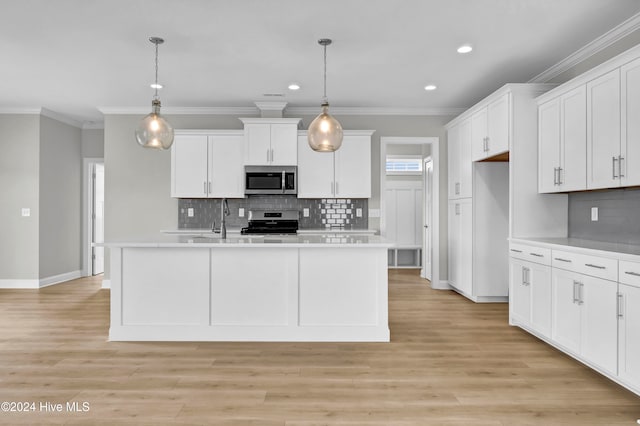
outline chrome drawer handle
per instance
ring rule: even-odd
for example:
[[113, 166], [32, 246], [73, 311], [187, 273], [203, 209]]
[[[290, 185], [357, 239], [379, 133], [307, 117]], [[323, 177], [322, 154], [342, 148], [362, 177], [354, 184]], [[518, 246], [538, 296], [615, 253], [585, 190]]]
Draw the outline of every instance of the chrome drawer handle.
[[537, 257], [543, 257], [545, 256], [537, 253], [530, 253], [530, 255]]
[[563, 262], [572, 263], [572, 261], [570, 260], [565, 259], [561, 258], [554, 258], [554, 260], [555, 260]]
[[521, 250], [511, 249], [510, 250], [510, 251], [518, 253], [522, 253], [522, 252]]
[[635, 276], [640, 277], [640, 273], [635, 272], [631, 271], [625, 271], [625, 274]]
[[605, 266], [601, 266], [592, 264], [585, 264], [585, 266], [599, 269], [606, 269], [606, 267]]

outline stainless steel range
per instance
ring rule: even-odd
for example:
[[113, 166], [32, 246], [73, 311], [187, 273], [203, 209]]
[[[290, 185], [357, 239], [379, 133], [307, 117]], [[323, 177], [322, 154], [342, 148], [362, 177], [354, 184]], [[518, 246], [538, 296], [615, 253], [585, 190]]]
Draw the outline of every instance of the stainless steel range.
[[250, 210], [248, 217], [248, 226], [241, 229], [241, 234], [296, 234], [298, 229], [299, 213], [297, 210]]

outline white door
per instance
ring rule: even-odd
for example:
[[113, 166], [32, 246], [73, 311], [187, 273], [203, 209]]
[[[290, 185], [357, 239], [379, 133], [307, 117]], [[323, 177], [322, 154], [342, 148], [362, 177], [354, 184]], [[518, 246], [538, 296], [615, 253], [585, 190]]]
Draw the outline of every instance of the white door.
[[640, 186], [640, 122], [637, 118], [640, 114], [640, 58], [621, 67], [622, 122], [621, 165], [620, 164], [622, 186]]
[[209, 197], [218, 198], [244, 198], [244, 168], [243, 164], [244, 156], [244, 139], [243, 135], [217, 135], [213, 136], [209, 136], [209, 173], [211, 184]]
[[461, 161], [460, 156], [460, 125], [455, 125], [448, 130], [447, 139], [448, 171], [448, 199], [455, 199], [460, 198], [460, 165]]
[[171, 149], [172, 172], [171, 181], [171, 196], [175, 198], [206, 198], [209, 192], [210, 183], [208, 177], [208, 140], [207, 135], [177, 135]]
[[579, 287], [581, 278], [585, 276], [576, 273], [554, 268], [552, 272], [552, 338], [562, 346], [576, 354], [580, 354], [581, 342], [581, 307], [579, 303]]
[[586, 120], [586, 86], [581, 86], [561, 96], [561, 131], [560, 172], [558, 176], [559, 184], [559, 188], [563, 191], [574, 191], [586, 189], [586, 156], [587, 151], [585, 142], [587, 125]]
[[538, 107], [538, 147], [539, 151], [538, 156], [538, 191], [542, 193], [550, 193], [559, 191], [558, 182], [558, 170], [560, 158], [560, 139], [561, 135], [560, 114], [560, 101], [557, 97], [543, 104]]
[[459, 148], [458, 152], [459, 156], [459, 198], [468, 198], [472, 197], [472, 168], [473, 164], [472, 159], [472, 125], [470, 119], [467, 119], [459, 124]]
[[253, 123], [251, 124], [245, 124], [244, 128], [245, 140], [245, 165], [271, 165], [271, 125], [266, 123]]
[[530, 284], [531, 302], [531, 327], [546, 337], [551, 337], [552, 301], [552, 290], [551, 267], [539, 264], [531, 263], [529, 266], [530, 270], [528, 273], [528, 280]]
[[428, 158], [424, 160], [423, 175], [424, 179], [423, 202], [424, 206], [423, 211], [423, 247], [422, 251], [423, 259], [422, 263], [423, 265], [421, 277], [430, 280], [432, 279], [432, 203], [433, 165], [432, 159]]
[[529, 263], [514, 259], [510, 259], [510, 298], [509, 302], [510, 306], [511, 316], [521, 324], [526, 326], [530, 326], [531, 312], [531, 290], [530, 283], [531, 269]]
[[298, 137], [297, 161], [298, 167], [297, 180], [298, 178], [298, 198], [330, 198], [334, 197], [334, 153], [316, 152], [309, 147], [306, 135]]
[[640, 308], [640, 287], [636, 287], [619, 283], [620, 302], [619, 321], [619, 376], [624, 380], [632, 384], [637, 388], [640, 388]]
[[[92, 206], [93, 210], [92, 217], [92, 243], [100, 243], [104, 242], [104, 164], [98, 163], [94, 166], [93, 180], [92, 178], [93, 186], [92, 192], [93, 196], [93, 201]], [[92, 247], [92, 276], [104, 273], [104, 247]]]
[[345, 136], [341, 148], [335, 152], [335, 196], [342, 198], [346, 197], [353, 198], [371, 198], [371, 138], [368, 136], [356, 136]]
[[488, 156], [492, 156], [509, 151], [509, 104], [510, 94], [506, 93], [500, 98], [490, 103], [487, 108], [487, 144]]
[[460, 228], [459, 246], [460, 254], [460, 280], [458, 289], [468, 295], [474, 295], [473, 276], [473, 211], [472, 198], [460, 200], [459, 206]]
[[298, 129], [296, 124], [271, 124], [270, 134], [271, 148], [271, 164], [276, 165], [294, 166], [297, 165], [297, 133]]
[[582, 317], [581, 354], [589, 361], [612, 374], [617, 374], [617, 328], [618, 324], [617, 313], [617, 282], [586, 276], [582, 280], [582, 288], [580, 292], [580, 302], [583, 310]]
[[477, 161], [483, 159], [487, 156], [486, 148], [487, 128], [487, 108], [483, 108], [471, 116], [471, 147], [472, 161]]

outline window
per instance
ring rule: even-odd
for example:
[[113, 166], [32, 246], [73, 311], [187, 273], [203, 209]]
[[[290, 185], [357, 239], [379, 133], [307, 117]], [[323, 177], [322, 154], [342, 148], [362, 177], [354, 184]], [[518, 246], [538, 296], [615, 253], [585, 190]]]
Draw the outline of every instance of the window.
[[422, 174], [423, 168], [423, 160], [421, 156], [409, 156], [411, 155], [400, 156], [388, 155], [386, 159], [386, 175], [417, 175]]

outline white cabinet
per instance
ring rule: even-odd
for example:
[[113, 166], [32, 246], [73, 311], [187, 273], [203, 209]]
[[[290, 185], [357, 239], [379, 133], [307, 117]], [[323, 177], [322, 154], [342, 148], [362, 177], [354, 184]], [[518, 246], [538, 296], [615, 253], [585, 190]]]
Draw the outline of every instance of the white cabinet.
[[586, 190], [586, 86], [579, 87], [561, 95], [540, 105], [538, 109], [538, 125], [539, 161], [538, 178], [539, 192], [546, 193]]
[[473, 240], [472, 236], [473, 216], [473, 207], [471, 198], [449, 201], [449, 215], [448, 219], [449, 229], [449, 244], [448, 251], [449, 261], [448, 268], [449, 284], [457, 290], [467, 296], [472, 296], [473, 292], [473, 279], [472, 275], [473, 271], [472, 267], [473, 259]]
[[177, 131], [171, 150], [171, 196], [175, 198], [244, 198], [244, 170], [243, 166], [244, 152], [244, 139], [241, 131], [215, 131]]
[[511, 258], [510, 263], [510, 316], [512, 322], [532, 329], [545, 337], [551, 337], [551, 266]]
[[300, 132], [298, 139], [297, 157], [298, 169], [298, 198], [330, 198], [334, 197], [347, 198], [371, 198], [371, 136], [373, 132], [369, 131], [345, 131], [342, 147], [337, 151], [332, 153], [315, 152], [309, 147], [306, 132]]
[[582, 357], [587, 361], [611, 374], [617, 374], [617, 284], [614, 282], [581, 274], [571, 271], [554, 268], [552, 273], [553, 281], [553, 325], [552, 338], [568, 350]]
[[297, 165], [297, 144], [298, 126], [301, 119], [285, 119], [243, 118], [245, 141], [245, 165], [278, 165], [293, 166]]
[[471, 122], [472, 146], [472, 160], [477, 161], [492, 157], [509, 151], [510, 117], [510, 94], [506, 93], [498, 98], [488, 103], [486, 107], [482, 108], [472, 115]]
[[624, 261], [619, 261], [620, 265], [618, 292], [618, 375], [640, 393], [640, 263]]
[[615, 69], [587, 83], [587, 174], [587, 189], [593, 189], [606, 188], [620, 186], [620, 127], [621, 117], [620, 94], [620, 69]]
[[472, 196], [472, 179], [471, 142], [472, 138], [471, 131], [471, 119], [467, 119], [451, 127], [448, 132], [447, 142], [448, 146], [448, 191], [449, 199], [467, 198]]
[[620, 182], [621, 186], [636, 186], [640, 185], [640, 120], [637, 119], [640, 117], [640, 59], [637, 59], [621, 67], [621, 146], [619, 164], [619, 168]]

